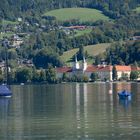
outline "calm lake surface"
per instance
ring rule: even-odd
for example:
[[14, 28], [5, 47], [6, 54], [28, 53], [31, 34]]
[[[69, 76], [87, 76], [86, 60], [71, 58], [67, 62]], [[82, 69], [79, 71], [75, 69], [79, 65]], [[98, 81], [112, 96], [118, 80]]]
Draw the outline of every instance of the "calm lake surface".
[[[68, 84], [46, 85], [27, 85], [21, 86], [15, 85], [11, 87], [13, 94], [12, 98], [0, 98], [0, 140], [139, 140], [140, 138], [140, 83], [81, 83], [83, 84], [75, 83], [66, 83]], [[118, 99], [117, 92], [123, 89], [127, 89], [133, 93], [132, 99], [129, 101], [127, 100], [123, 101]]]

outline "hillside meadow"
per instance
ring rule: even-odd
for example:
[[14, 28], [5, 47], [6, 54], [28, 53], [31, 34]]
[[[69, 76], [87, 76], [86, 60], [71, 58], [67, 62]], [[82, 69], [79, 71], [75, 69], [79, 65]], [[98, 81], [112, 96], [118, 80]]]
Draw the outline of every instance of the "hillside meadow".
[[[95, 56], [104, 52], [105, 52], [108, 47], [110, 47], [111, 44], [109, 43], [100, 43], [102, 44], [92, 45], [86, 46], [84, 47], [84, 51], [87, 51], [90, 56]], [[74, 49], [64, 52], [62, 56], [61, 55], [61, 60], [65, 61], [63, 62], [66, 63], [67, 65], [71, 65], [70, 62], [71, 64], [71, 60], [73, 56], [77, 53], [79, 49], [77, 48], [75, 49]], [[90, 61], [89, 59], [89, 63], [92, 63], [91, 59]]]
[[52, 16], [56, 17], [57, 20], [62, 21], [66, 21], [70, 20], [75, 19], [79, 20], [81, 22], [86, 22], [90, 21], [94, 22], [98, 20], [109, 20], [109, 17], [106, 16], [102, 13], [103, 12], [96, 9], [84, 8], [62, 8], [64, 9], [59, 9], [50, 11], [45, 13], [43, 16]]

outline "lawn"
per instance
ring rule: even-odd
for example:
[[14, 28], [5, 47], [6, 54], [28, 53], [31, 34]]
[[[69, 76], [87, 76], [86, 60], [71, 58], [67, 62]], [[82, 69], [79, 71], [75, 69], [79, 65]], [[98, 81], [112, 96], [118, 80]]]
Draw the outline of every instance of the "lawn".
[[89, 34], [92, 30], [91, 28], [86, 28], [88, 29], [79, 30], [75, 30], [73, 35], [72, 33], [69, 37], [71, 38], [81, 36], [85, 34]]
[[3, 39], [3, 37], [7, 37], [7, 38], [11, 37], [14, 33], [10, 32], [8, 33], [6, 33], [0, 34], [0, 39]]
[[133, 10], [136, 11], [138, 13], [140, 13], [140, 7], [138, 7], [135, 9]]
[[75, 36], [74, 34], [75, 37], [79, 36], [90, 33], [90, 32], [93, 30], [89, 28], [88, 29], [80, 30], [76, 30], [75, 32]]
[[[106, 51], [107, 48], [110, 47], [110, 43], [101, 43], [103, 44], [92, 45], [86, 46], [85, 45], [84, 50], [87, 51], [90, 56], [95, 56]], [[65, 52], [64, 53], [61, 57], [62, 61], [63, 59], [64, 61], [67, 65], [70, 65], [71, 61], [71, 60], [74, 54], [75, 56], [76, 52], [78, 52], [79, 49], [75, 48], [77, 49], [73, 49], [69, 51]]]
[[7, 20], [2, 20], [2, 24], [5, 25], [11, 24], [12, 25], [16, 25], [20, 23], [16, 21], [14, 21], [16, 22]]
[[52, 16], [56, 17], [57, 20], [62, 21], [68, 21], [73, 19], [77, 19], [81, 21], [79, 22], [85, 22], [90, 21], [94, 22], [98, 20], [109, 20], [109, 17], [106, 16], [102, 13], [103, 12], [95, 9], [85, 8], [62, 8], [64, 9], [59, 9], [50, 11], [45, 13], [43, 16]]

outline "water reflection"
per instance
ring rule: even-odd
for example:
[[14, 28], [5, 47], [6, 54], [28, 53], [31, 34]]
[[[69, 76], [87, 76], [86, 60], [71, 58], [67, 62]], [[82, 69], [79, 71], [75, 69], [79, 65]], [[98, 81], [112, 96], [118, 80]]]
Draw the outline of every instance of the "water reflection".
[[[66, 140], [93, 140], [108, 139], [106, 140], [131, 139], [136, 139], [140, 137], [140, 89], [140, 84], [120, 83], [79, 83], [74, 83], [72, 84], [44, 85], [29, 86], [13, 86], [12, 89], [14, 94], [10, 100], [10, 107], [9, 104], [9, 99], [4, 100], [0, 100], [0, 122], [1, 126], [0, 133], [0, 139], [9, 140], [39, 140], [37, 139], [46, 140], [61, 140], [59, 139]], [[123, 101], [119, 100], [117, 93], [124, 88], [130, 91], [134, 94], [132, 99]], [[112, 93], [110, 94], [110, 90]]]
[[125, 109], [129, 109], [128, 108], [131, 104], [131, 97], [128, 99], [119, 99], [119, 104], [122, 105]]
[[2, 97], [4, 98], [0, 98], [0, 132], [1, 136], [0, 134], [1, 137], [0, 138], [4, 139], [2, 140], [7, 140], [7, 136], [8, 124], [8, 116], [9, 104], [10, 98], [6, 98]]

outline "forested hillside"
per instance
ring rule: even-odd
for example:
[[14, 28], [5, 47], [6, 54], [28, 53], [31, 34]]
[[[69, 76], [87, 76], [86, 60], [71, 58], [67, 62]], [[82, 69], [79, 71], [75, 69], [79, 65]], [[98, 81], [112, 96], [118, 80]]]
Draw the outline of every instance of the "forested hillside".
[[48, 11], [54, 9], [70, 7], [80, 7], [95, 8], [103, 11], [104, 13], [105, 14], [111, 16], [109, 17], [117, 18], [121, 16], [122, 15], [127, 15], [131, 9], [136, 8], [140, 2], [139, 0], [1, 0], [0, 5], [0, 16], [1, 18], [14, 19], [19, 16], [24, 15], [28, 15], [41, 14], [45, 11]]
[[[140, 45], [138, 42], [140, 39], [140, 15], [139, 10], [140, 4], [140, 0], [0, 0], [0, 34], [1, 32], [0, 41], [0, 61], [1, 65], [5, 59], [4, 51], [5, 53], [4, 42], [7, 41], [7, 55], [11, 69], [10, 78], [11, 82], [22, 82], [31, 81], [37, 82], [44, 81], [44, 79], [49, 82], [55, 82], [55, 73], [52, 68], [66, 65], [64, 59], [72, 62], [75, 54], [71, 55], [69, 59], [67, 54], [65, 58], [61, 59], [63, 55], [66, 51], [70, 52], [77, 49], [77, 60], [82, 60], [84, 55], [88, 61], [92, 61], [89, 63], [100, 64], [104, 58], [107, 63], [118, 64], [134, 64], [140, 65], [140, 61], [139, 51]], [[90, 53], [84, 46], [93, 45], [100, 47], [90, 49]], [[111, 48], [105, 51], [106, 47], [100, 43], [111, 44]], [[3, 76], [0, 77], [0, 82], [4, 81]], [[16, 40], [20, 44], [15, 44]], [[92, 56], [92, 53], [97, 54]], [[25, 74], [25, 77], [20, 77]], [[99, 49], [101, 50], [97, 55]], [[117, 42], [119, 43], [112, 45]], [[44, 78], [49, 75], [51, 76]]]

